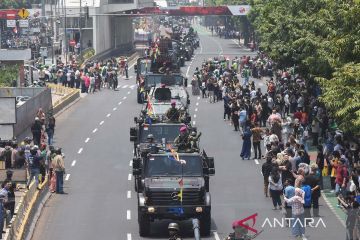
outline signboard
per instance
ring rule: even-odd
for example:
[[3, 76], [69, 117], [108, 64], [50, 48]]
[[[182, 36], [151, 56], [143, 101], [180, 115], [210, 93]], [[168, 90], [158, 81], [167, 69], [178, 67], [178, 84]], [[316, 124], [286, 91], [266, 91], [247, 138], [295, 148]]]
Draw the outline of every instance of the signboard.
[[14, 129], [13, 125], [0, 125], [0, 139], [5, 140], [9, 140], [13, 139], [14, 135]]
[[15, 124], [16, 122], [16, 98], [14, 97], [1, 97], [0, 100], [0, 124]]
[[20, 10], [19, 9], [18, 16], [22, 19], [27, 19], [29, 17], [30, 13], [27, 9], [23, 8]]
[[19, 27], [22, 28], [28, 28], [29, 26], [29, 20], [19, 20]]
[[7, 20], [7, 26], [8, 28], [12, 28], [16, 27], [16, 20]]
[[228, 6], [229, 10], [231, 11], [232, 15], [247, 15], [250, 11], [250, 5], [235, 5], [231, 6], [232, 5]]

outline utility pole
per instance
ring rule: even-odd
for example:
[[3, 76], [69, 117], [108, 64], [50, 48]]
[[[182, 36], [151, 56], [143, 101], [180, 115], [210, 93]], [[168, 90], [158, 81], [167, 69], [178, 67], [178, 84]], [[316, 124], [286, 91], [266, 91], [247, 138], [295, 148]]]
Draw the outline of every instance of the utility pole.
[[51, 31], [52, 29], [51, 35], [52, 33], [51, 42], [52, 58], [52, 64], [54, 64], [54, 45], [53, 47], [55, 38], [54, 36], [55, 30], [54, 22], [53, 5], [53, 0], [50, 0], [51, 16]]
[[66, 4], [66, 0], [62, 0], [62, 4], [64, 15], [64, 38], [65, 54], [65, 64], [67, 65], [68, 52], [69, 48], [68, 49], [67, 33], [67, 15]]
[[79, 40], [80, 46], [79, 51], [79, 55], [81, 55], [82, 41], [82, 25], [81, 27], [82, 23], [82, 0], [78, 0], [80, 1], [80, 8], [79, 12], [80, 10], [79, 23]]

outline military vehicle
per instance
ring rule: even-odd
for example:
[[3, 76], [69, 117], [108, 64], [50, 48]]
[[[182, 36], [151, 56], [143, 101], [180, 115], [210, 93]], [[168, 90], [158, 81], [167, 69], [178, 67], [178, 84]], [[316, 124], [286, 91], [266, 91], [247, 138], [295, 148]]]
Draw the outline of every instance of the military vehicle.
[[137, 182], [138, 214], [139, 234], [143, 237], [150, 235], [151, 222], [163, 219], [182, 220], [186, 220], [195, 218], [200, 220], [200, 231], [203, 236], [209, 235], [211, 228], [211, 199], [209, 183], [210, 176], [215, 174], [214, 158], [207, 156], [205, 152], [181, 153], [176, 153], [174, 149], [167, 149], [166, 151], [155, 154], [151, 154], [141, 157], [135, 157], [133, 160], [133, 174]]

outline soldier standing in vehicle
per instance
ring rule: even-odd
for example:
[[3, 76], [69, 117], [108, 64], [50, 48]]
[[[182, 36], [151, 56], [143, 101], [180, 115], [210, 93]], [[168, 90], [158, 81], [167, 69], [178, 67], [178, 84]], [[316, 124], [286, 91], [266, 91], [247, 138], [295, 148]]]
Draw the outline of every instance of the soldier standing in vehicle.
[[191, 145], [189, 139], [189, 135], [187, 131], [187, 127], [185, 126], [184, 126], [180, 128], [180, 135], [175, 138], [174, 142], [177, 146], [179, 151], [186, 151], [186, 150], [191, 148]]
[[168, 120], [172, 122], [178, 122], [179, 120], [180, 115], [180, 111], [176, 108], [176, 103], [177, 102], [173, 101], [171, 103], [171, 108], [169, 108], [165, 114]]
[[194, 131], [192, 131], [190, 136], [189, 137], [189, 141], [191, 146], [191, 150], [197, 152], [199, 152], [199, 148], [198, 143], [200, 137], [202, 133], [201, 132], [198, 134]]
[[155, 142], [154, 143], [154, 138], [153, 134], [149, 134], [147, 137], [147, 147], [149, 150], [151, 154], [155, 154], [158, 153], [158, 149], [159, 150]]

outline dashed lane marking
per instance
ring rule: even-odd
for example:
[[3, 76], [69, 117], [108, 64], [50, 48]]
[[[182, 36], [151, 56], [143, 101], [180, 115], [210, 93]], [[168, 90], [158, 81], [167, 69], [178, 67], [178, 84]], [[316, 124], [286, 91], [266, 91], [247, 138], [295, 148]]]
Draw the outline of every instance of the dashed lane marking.
[[65, 178], [66, 181], [68, 181], [70, 177], [70, 174], [67, 174]]
[[136, 86], [137, 85], [132, 85], [131, 84], [130, 89], [134, 89]]
[[196, 125], [196, 121], [191, 122], [194, 124], [192, 125]]
[[127, 198], [130, 199], [131, 197], [131, 191], [127, 191]]
[[127, 94], [130, 94], [131, 92], [132, 91], [128, 91]]
[[132, 236], [131, 233], [127, 233], [127, 240], [132, 240]]
[[128, 180], [131, 181], [132, 177], [132, 174], [129, 174], [128, 176]]
[[86, 138], [85, 143], [89, 142], [90, 138]]
[[74, 167], [76, 163], [76, 159], [75, 161], [74, 159], [71, 165], [73, 167]]
[[128, 86], [129, 85], [125, 85], [121, 87], [124, 89], [128, 87]]
[[131, 160], [130, 159], [129, 166], [132, 167], [133, 161]]
[[110, 117], [111, 115], [109, 112], [106, 116], [106, 117]]
[[81, 154], [83, 150], [83, 148], [81, 148], [78, 150], [78, 154]]
[[197, 100], [200, 100], [200, 97], [198, 95]]
[[199, 111], [198, 110], [198, 108], [195, 108], [195, 112]]
[[215, 240], [220, 240], [220, 238], [217, 232], [215, 230], [213, 233]]
[[194, 118], [198, 117], [196, 116], [198, 115], [194, 114]]
[[123, 102], [119, 102], [118, 105], [121, 105], [122, 103]]
[[115, 107], [114, 106], [113, 111], [116, 111], [118, 109]]
[[127, 220], [131, 220], [131, 211], [129, 210], [127, 210]]
[[124, 96], [123, 99], [124, 100], [128, 97]]
[[95, 133], [98, 129], [96, 128], [91, 132]]
[[197, 101], [196, 106], [199, 106], [199, 103]]
[[98, 124], [100, 125], [104, 124], [104, 121], [102, 121]]
[[256, 160], [255, 158], [255, 162], [258, 166], [259, 162], [257, 159]]

